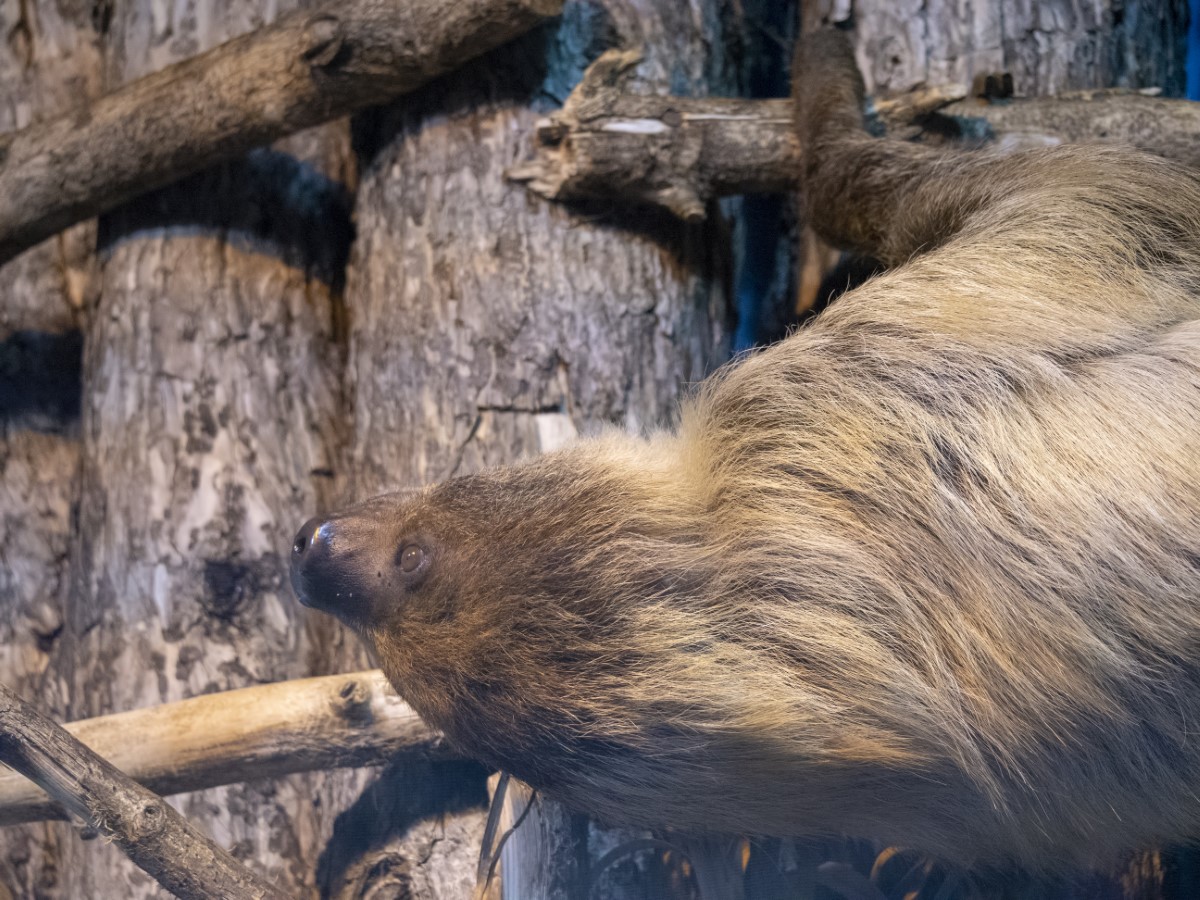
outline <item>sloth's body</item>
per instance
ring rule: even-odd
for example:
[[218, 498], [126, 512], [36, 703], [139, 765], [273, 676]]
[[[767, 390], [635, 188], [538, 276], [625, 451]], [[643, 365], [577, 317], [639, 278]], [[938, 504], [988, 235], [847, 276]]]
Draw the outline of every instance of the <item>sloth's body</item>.
[[800, 79], [800, 136], [810, 150], [804, 179], [815, 223], [834, 241], [871, 252], [897, 267], [841, 299], [809, 327], [711, 378], [685, 406], [679, 431], [641, 439], [613, 433], [530, 463], [448, 482], [409, 499], [381, 497], [307, 532], [295, 575], [299, 591], [359, 627], [402, 695], [463, 748], [565, 801], [614, 821], [772, 835], [853, 834], [926, 850], [957, 862], [1053, 867], [1107, 861], [1128, 848], [1200, 835], [1200, 187], [1195, 174], [1133, 151], [1067, 147], [1007, 157], [944, 153], [867, 138], [859, 129], [860, 85], [845, 43], [825, 37], [809, 44]]

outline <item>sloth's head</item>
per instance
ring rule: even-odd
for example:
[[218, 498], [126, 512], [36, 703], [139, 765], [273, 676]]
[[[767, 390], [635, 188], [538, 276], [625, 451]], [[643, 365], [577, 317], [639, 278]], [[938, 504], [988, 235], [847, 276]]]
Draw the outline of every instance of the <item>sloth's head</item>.
[[338, 617], [373, 646], [386, 673], [414, 707], [438, 727], [461, 734], [472, 709], [482, 716], [509, 713], [558, 729], [568, 718], [585, 730], [593, 713], [582, 709], [604, 694], [599, 682], [625, 680], [637, 665], [639, 620], [655, 602], [673, 606], [699, 600], [705, 592], [696, 536], [698, 518], [685, 496], [643, 442], [594, 442], [526, 464], [454, 479], [421, 491], [384, 495], [304, 525], [294, 539], [290, 578], [300, 602]]
[[291, 582], [302, 603], [334, 615], [372, 641], [380, 630], [399, 632], [407, 628], [458, 628], [484, 610], [496, 617], [520, 616], [523, 610], [545, 615], [550, 605], [566, 614], [599, 617], [623, 595], [646, 599], [668, 589], [662, 567], [669, 550], [689, 544], [697, 518], [687, 510], [679, 491], [659, 484], [647, 466], [629, 466], [629, 460], [606, 460], [606, 450], [586, 444], [574, 450], [546, 456], [534, 462], [454, 479], [426, 489], [381, 495], [327, 517], [310, 519], [296, 535], [291, 556]]

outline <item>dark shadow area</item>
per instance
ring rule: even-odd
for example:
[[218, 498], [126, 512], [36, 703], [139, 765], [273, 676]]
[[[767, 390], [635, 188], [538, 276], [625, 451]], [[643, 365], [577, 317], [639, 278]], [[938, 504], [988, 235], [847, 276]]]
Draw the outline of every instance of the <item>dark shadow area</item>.
[[485, 807], [488, 801], [486, 782], [489, 771], [477, 763], [465, 761], [432, 763], [424, 758], [400, 758], [382, 771], [378, 777], [359, 797], [354, 804], [337, 817], [332, 835], [317, 863], [316, 879], [321, 898], [332, 896], [343, 882], [348, 871], [365, 856], [381, 849], [422, 820]]
[[258, 149], [237, 161], [221, 164], [136, 199], [99, 220], [99, 250], [103, 255], [124, 241], [141, 236], [209, 234], [242, 251], [272, 256], [341, 292], [354, 231], [352, 220], [353, 195], [345, 186], [290, 155], [270, 149]]
[[821, 283], [814, 303], [811, 309], [807, 311], [802, 321], [807, 321], [825, 309], [840, 296], [863, 285], [876, 275], [884, 271], [884, 266], [876, 260], [867, 257], [846, 253], [839, 260], [837, 265], [825, 275]]
[[[794, 198], [781, 195], [748, 195], [740, 199], [739, 224], [735, 246], [735, 270], [734, 295], [738, 319], [732, 347], [735, 353], [779, 341], [796, 324], [795, 303], [795, 260], [799, 239]], [[756, 98], [777, 98], [789, 96], [791, 57], [798, 17], [795, 3], [776, 0], [745, 0], [743, 5], [745, 24], [744, 47], [741, 53], [741, 96]]]
[[83, 340], [81, 331], [47, 332], [26, 330], [14, 332], [0, 342], [0, 426], [14, 426], [54, 433], [62, 433], [76, 426], [80, 417], [82, 388], [81, 378]]

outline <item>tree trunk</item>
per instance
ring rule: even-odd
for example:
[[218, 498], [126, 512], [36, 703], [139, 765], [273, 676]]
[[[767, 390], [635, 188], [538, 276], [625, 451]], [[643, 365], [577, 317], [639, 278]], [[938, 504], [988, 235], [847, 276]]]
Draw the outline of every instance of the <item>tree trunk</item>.
[[[79, 315], [94, 289], [94, 223], [87, 222], [41, 244], [0, 268], [0, 679], [49, 712], [62, 712], [44, 688], [45, 675], [53, 659], [60, 655], [69, 540], [79, 461]], [[36, 4], [12, 1], [0, 3], [0, 75], [0, 133], [52, 116], [99, 92], [101, 77], [100, 37], [89, 4]], [[64, 875], [59, 849], [61, 842], [77, 840], [63, 825], [43, 823], [0, 830], [0, 898], [49, 896], [59, 891]]]
[[[215, 690], [368, 666], [361, 649], [324, 618], [302, 614], [286, 587], [286, 560], [294, 524], [332, 501], [338, 478], [340, 291], [350, 232], [348, 216], [353, 170], [345, 122], [298, 137], [150, 196], [102, 220], [100, 230], [102, 269], [99, 301], [89, 308], [83, 368], [83, 454], [78, 523], [70, 550], [72, 581], [54, 686], [70, 719], [145, 706]], [[212, 789], [173, 801], [187, 817], [294, 897], [313, 893], [315, 862], [338, 811], [360, 791], [365, 774], [338, 772]], [[263, 23], [278, 5], [239, 0], [186, 8], [134, 0], [118, 8], [111, 25], [107, 90]], [[161, 892], [112, 845], [71, 839], [64, 842], [58, 897], [160, 897]]]
[[[426, 483], [531, 456], [610, 423], [637, 432], [671, 420], [681, 391], [726, 358], [730, 238], [720, 224], [688, 228], [664, 216], [606, 206], [573, 209], [541, 202], [504, 178], [505, 170], [529, 155], [536, 118], [561, 103], [590, 60], [610, 45], [645, 47], [641, 75], [654, 89], [686, 94], [733, 90], [735, 71], [730, 60], [710, 48], [728, 47], [741, 23], [719, 0], [606, 0], [602, 3], [568, 2], [563, 19], [359, 124], [363, 178], [356, 211], [358, 232], [348, 276], [355, 496]], [[542, 827], [516, 831], [511, 841], [545, 840], [556, 846], [579, 846], [578, 819], [548, 810]], [[580, 896], [586, 867], [575, 858], [561, 860], [567, 873], [541, 879], [547, 897]], [[545, 858], [535, 849], [523, 858]]]

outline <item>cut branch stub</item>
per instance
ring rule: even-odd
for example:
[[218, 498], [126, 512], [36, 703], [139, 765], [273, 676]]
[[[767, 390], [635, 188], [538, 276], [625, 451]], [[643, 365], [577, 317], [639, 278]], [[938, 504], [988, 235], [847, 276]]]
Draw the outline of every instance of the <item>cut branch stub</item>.
[[537, 123], [535, 159], [509, 170], [508, 176], [544, 197], [556, 200], [612, 197], [615, 190], [622, 202], [664, 207], [685, 220], [703, 219], [708, 198], [748, 190], [771, 190], [793, 179], [771, 167], [742, 167], [748, 143], [757, 145], [754, 160], [777, 159], [784, 169], [794, 155], [787, 107], [779, 109], [779, 121], [770, 120], [761, 102], [723, 99], [710, 100], [636, 95], [623, 90], [642, 55], [636, 51], [608, 51], [593, 63], [560, 111]]
[[[591, 199], [661, 207], [686, 220], [702, 218], [711, 199], [732, 194], [795, 191], [803, 151], [792, 132], [791, 101], [653, 96], [629, 93], [626, 86], [641, 55], [628, 51], [609, 51], [592, 64], [561, 110], [538, 122], [533, 159], [509, 170], [508, 177], [549, 200], [564, 201]], [[872, 101], [873, 112], [893, 136], [915, 136], [929, 116], [949, 117], [964, 136], [993, 140], [1008, 150], [1062, 142], [1124, 142], [1200, 168], [1200, 108], [1193, 102], [1152, 97], [1146, 92], [1098, 91], [1047, 98], [995, 102], [968, 98], [965, 86], [925, 88]]]

